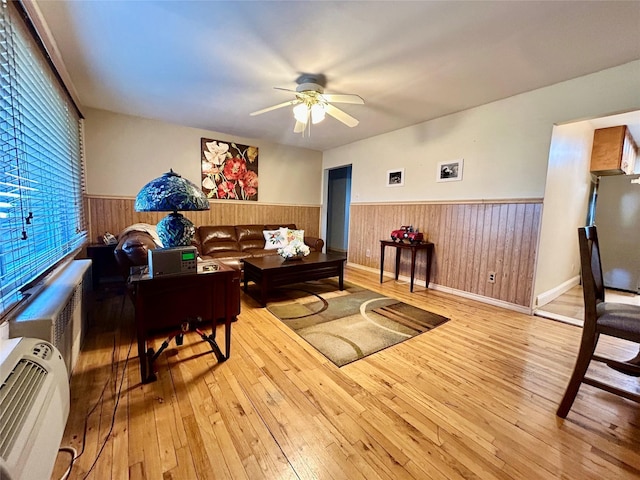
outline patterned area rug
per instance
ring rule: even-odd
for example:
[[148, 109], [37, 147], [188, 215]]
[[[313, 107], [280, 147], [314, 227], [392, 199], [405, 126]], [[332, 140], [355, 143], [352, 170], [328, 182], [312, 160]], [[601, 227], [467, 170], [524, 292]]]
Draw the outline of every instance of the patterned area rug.
[[267, 306], [269, 311], [303, 338], [339, 367], [396, 344], [432, 329], [446, 322], [448, 318], [412, 306], [352, 284], [345, 282], [343, 291], [339, 291], [336, 279], [326, 279], [295, 284], [280, 288], [273, 292]]

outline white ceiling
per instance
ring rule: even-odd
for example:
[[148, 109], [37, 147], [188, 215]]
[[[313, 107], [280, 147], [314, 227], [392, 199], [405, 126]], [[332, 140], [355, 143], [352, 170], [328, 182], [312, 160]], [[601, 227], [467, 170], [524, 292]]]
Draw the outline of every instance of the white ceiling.
[[[191, 1], [41, 1], [37, 3], [59, 49], [82, 105], [238, 136], [272, 141], [321, 151], [628, 62], [640, 58], [640, 1], [476, 1], [350, 2], [308, 1], [291, 2]], [[248, 113], [294, 98], [291, 94], [272, 87], [296, 88], [295, 79], [302, 73], [326, 74], [328, 93], [359, 93], [366, 105], [340, 105], [361, 123], [350, 129], [331, 117], [312, 128], [310, 138], [292, 133], [294, 121], [289, 107], [251, 118]]]

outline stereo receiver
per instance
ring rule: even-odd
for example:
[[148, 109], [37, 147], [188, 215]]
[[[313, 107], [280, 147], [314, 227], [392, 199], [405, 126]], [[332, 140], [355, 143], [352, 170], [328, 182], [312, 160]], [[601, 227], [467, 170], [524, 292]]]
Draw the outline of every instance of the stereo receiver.
[[148, 250], [148, 257], [149, 275], [151, 278], [170, 275], [193, 274], [197, 273], [197, 249], [192, 246], [180, 246], [182, 247], [162, 248]]

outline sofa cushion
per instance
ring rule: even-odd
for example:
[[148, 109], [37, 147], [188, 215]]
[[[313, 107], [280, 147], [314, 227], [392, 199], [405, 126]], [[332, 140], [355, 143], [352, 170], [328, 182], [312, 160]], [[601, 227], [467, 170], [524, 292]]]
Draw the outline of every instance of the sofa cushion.
[[236, 225], [236, 231], [238, 242], [238, 246], [241, 251], [252, 249], [263, 249], [265, 245], [265, 240], [263, 235], [264, 225]]
[[235, 226], [200, 226], [198, 231], [200, 254], [208, 256], [214, 253], [229, 252], [238, 252], [238, 243]]
[[227, 260], [241, 260], [250, 256], [252, 256], [249, 253], [236, 251], [218, 251], [216, 252], [212, 252], [206, 255], [203, 255], [200, 257], [204, 260], [214, 259], [223, 261], [224, 262]]

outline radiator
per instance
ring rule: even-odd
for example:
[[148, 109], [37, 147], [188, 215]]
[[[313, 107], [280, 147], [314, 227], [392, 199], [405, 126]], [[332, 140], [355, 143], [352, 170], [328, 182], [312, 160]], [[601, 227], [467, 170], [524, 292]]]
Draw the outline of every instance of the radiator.
[[0, 340], [0, 478], [4, 480], [38, 480], [50, 478], [68, 417], [70, 397], [67, 372], [61, 355], [54, 346], [39, 339], [23, 338]]
[[38, 295], [9, 325], [9, 334], [10, 338], [25, 337], [44, 339], [54, 345], [63, 357], [69, 377], [70, 376], [78, 358], [87, 327], [88, 295], [92, 286], [91, 277], [91, 260], [74, 260], [49, 277], [45, 282], [44, 288]]

